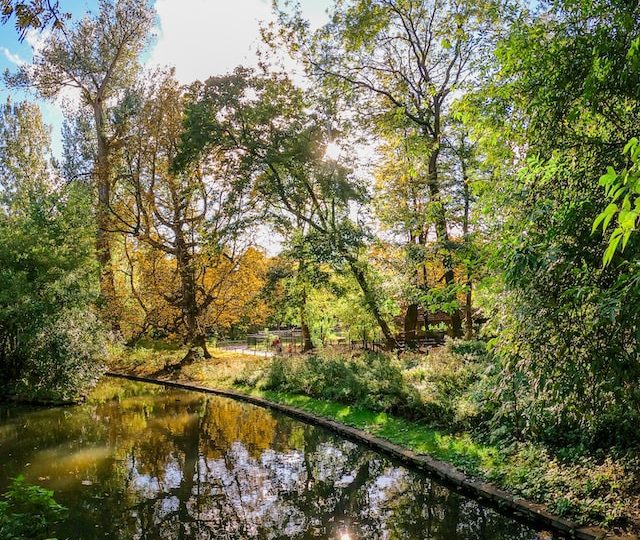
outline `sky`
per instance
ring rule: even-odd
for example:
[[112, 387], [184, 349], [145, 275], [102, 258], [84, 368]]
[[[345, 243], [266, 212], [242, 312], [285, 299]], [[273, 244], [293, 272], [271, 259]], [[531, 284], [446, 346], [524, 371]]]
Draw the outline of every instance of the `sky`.
[[[155, 0], [157, 18], [154, 43], [143, 56], [147, 66], [175, 66], [178, 79], [182, 84], [229, 72], [239, 65], [253, 66], [257, 64], [257, 51], [260, 39], [259, 32], [260, 22], [272, 20], [271, 0]], [[21, 62], [29, 62], [32, 57], [33, 46], [42, 36], [36, 32], [31, 32], [23, 42], [19, 41], [12, 23], [0, 26], [0, 72], [13, 71]], [[39, 102], [46, 122], [52, 126], [52, 143], [54, 155], [60, 156], [63, 150], [60, 133], [63, 117], [60, 103]], [[331, 0], [300, 0], [303, 12], [313, 26], [319, 26], [327, 20], [326, 10]], [[81, 17], [84, 12], [97, 9], [97, 0], [60, 0], [62, 11], [71, 12], [73, 18]], [[0, 97], [3, 102], [9, 94], [14, 101], [25, 99], [33, 101], [35, 97], [8, 89], [1, 82]]]

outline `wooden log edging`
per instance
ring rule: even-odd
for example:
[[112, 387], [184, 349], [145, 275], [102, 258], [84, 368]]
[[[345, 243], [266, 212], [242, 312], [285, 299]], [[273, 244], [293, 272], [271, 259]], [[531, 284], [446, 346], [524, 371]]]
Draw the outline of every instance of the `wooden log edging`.
[[571, 538], [582, 540], [637, 540], [637, 536], [617, 536], [600, 529], [592, 527], [582, 527], [571, 521], [551, 513], [543, 505], [534, 503], [508, 493], [490, 484], [466, 475], [448, 463], [433, 458], [426, 454], [420, 454], [370, 434], [364, 431], [300, 409], [258, 397], [230, 390], [211, 388], [187, 382], [152, 378], [116, 372], [106, 372], [107, 376], [160, 385], [222, 396], [278, 411], [307, 423], [318, 425], [371, 448], [413, 468], [421, 470], [464, 493], [489, 502], [500, 509], [508, 511], [516, 516]]

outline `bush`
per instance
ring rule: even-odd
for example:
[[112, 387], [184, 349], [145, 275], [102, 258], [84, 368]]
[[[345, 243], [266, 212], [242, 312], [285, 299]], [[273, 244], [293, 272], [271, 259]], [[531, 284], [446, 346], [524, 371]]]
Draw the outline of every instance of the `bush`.
[[[100, 328], [91, 310], [98, 298], [98, 270], [95, 259], [95, 233], [93, 225], [92, 193], [85, 185], [73, 183], [62, 190], [55, 190], [54, 173], [43, 163], [39, 163], [39, 173], [32, 177], [20, 166], [14, 167], [17, 177], [3, 179], [9, 187], [0, 216], [0, 393], [33, 400], [52, 401], [71, 401], [84, 394], [99, 372], [98, 355], [103, 354]], [[38, 124], [37, 116], [24, 121], [24, 128]], [[39, 152], [29, 152], [35, 157], [41, 156]], [[42, 157], [48, 153], [43, 147]]]
[[392, 412], [408, 418], [422, 418], [433, 424], [459, 429], [473, 426], [479, 415], [486, 414], [484, 394], [478, 387], [482, 377], [490, 362], [483, 342], [473, 342], [449, 341], [444, 347], [431, 351], [429, 355], [419, 354], [406, 354], [400, 357], [396, 355], [366, 352], [349, 355], [329, 353], [325, 351], [309, 356], [298, 356], [274, 359], [264, 376], [264, 388], [306, 395], [356, 405], [370, 410]]
[[39, 330], [32, 339], [27, 341], [23, 350], [24, 358], [21, 376], [14, 384], [12, 393], [16, 396], [28, 400], [48, 402], [70, 402], [84, 396], [87, 390], [95, 385], [104, 368], [100, 361], [105, 353], [106, 343], [101, 325], [94, 314], [90, 311], [76, 308], [62, 311]]
[[304, 356], [274, 359], [266, 375], [265, 388], [287, 392], [302, 393], [307, 395], [356, 405], [376, 411], [384, 411], [393, 412], [407, 416], [419, 416], [421, 407], [419, 395], [403, 378], [403, 364], [393, 355], [365, 352], [349, 356], [333, 355], [329, 353], [317, 354], [308, 357]]
[[53, 497], [53, 492], [37, 486], [25, 483], [21, 475], [13, 481], [6, 493], [0, 496], [0, 537], [4, 540], [31, 540], [39, 538], [49, 538], [52, 532], [52, 527], [63, 519], [67, 509], [57, 503]]
[[423, 405], [423, 417], [434, 424], [455, 429], [468, 429], [478, 425], [479, 416], [486, 416], [487, 403], [481, 388], [482, 381], [491, 362], [484, 343], [479, 341], [458, 341], [448, 340], [444, 346], [430, 351], [429, 355], [424, 355], [408, 360], [408, 368], [404, 375], [407, 381], [419, 392]]

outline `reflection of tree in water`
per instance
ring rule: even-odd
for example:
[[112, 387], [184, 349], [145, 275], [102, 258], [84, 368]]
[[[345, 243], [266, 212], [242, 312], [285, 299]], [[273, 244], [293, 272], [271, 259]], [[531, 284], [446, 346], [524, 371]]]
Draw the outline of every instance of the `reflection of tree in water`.
[[60, 447], [67, 431], [67, 444], [80, 438], [84, 443], [112, 449], [108, 458], [78, 466], [71, 472], [59, 470], [59, 477], [90, 478], [95, 484], [76, 490], [61, 491], [62, 501], [71, 508], [71, 519], [59, 536], [76, 538], [215, 539], [337, 538], [348, 532], [351, 538], [522, 539], [536, 538], [535, 533], [392, 463], [378, 455], [318, 429], [253, 406], [225, 399], [192, 393], [164, 391], [140, 396], [136, 385], [134, 392], [110, 396], [57, 418], [57, 428], [47, 428], [43, 420], [30, 419], [38, 448]]
[[[354, 538], [511, 538], [534, 538], [535, 534], [419, 476], [413, 474], [349, 442], [335, 438], [323, 431], [282, 417], [275, 417], [267, 411], [231, 401], [209, 398], [194, 408], [178, 402], [180, 414], [166, 409], [162, 412], [176, 418], [175, 429], [154, 429], [161, 440], [149, 439], [137, 448], [138, 461], [130, 460], [134, 488], [142, 497], [133, 508], [136, 517], [135, 536], [145, 538], [337, 538], [346, 531]], [[158, 425], [172, 426], [162, 418]]]

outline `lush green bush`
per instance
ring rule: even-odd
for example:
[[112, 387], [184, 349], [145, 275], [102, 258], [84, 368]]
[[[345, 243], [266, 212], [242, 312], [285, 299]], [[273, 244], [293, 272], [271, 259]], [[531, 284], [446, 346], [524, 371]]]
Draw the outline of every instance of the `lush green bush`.
[[323, 352], [309, 356], [298, 356], [274, 359], [269, 368], [264, 385], [266, 389], [297, 393], [353, 404], [377, 411], [388, 411], [413, 416], [420, 415], [420, 399], [418, 393], [404, 380], [402, 364], [395, 356], [368, 352], [349, 355]]
[[14, 480], [6, 492], [0, 496], [0, 537], [4, 540], [29, 540], [49, 538], [52, 532], [52, 527], [65, 517], [66, 509], [57, 503], [53, 497], [53, 492], [37, 486], [26, 484], [21, 476]]
[[433, 424], [456, 429], [467, 429], [477, 426], [479, 417], [486, 414], [486, 397], [481, 387], [484, 375], [490, 362], [485, 343], [478, 341], [458, 341], [448, 340], [444, 347], [431, 350], [429, 355], [418, 356], [414, 359], [406, 358], [407, 368], [404, 374], [405, 378], [419, 393], [423, 406], [422, 416]]
[[51, 402], [66, 402], [73, 401], [87, 389], [95, 385], [104, 368], [100, 360], [104, 356], [106, 347], [102, 325], [92, 311], [77, 308], [63, 310], [42, 326], [32, 338], [25, 342], [25, 356], [20, 378], [13, 384], [12, 393], [16, 396], [38, 401]]
[[[426, 419], [432, 424], [455, 428], [469, 428], [484, 409], [483, 393], [476, 388], [487, 365], [487, 355], [484, 343], [450, 341], [444, 347], [431, 351], [429, 355], [408, 353], [402, 356], [368, 352], [351, 354], [323, 352], [308, 356], [279, 357], [273, 360], [262, 377], [264, 389], [303, 394], [315, 397], [353, 404], [375, 411], [389, 411], [406, 417]], [[260, 384], [261, 377], [242, 377], [244, 383]]]

